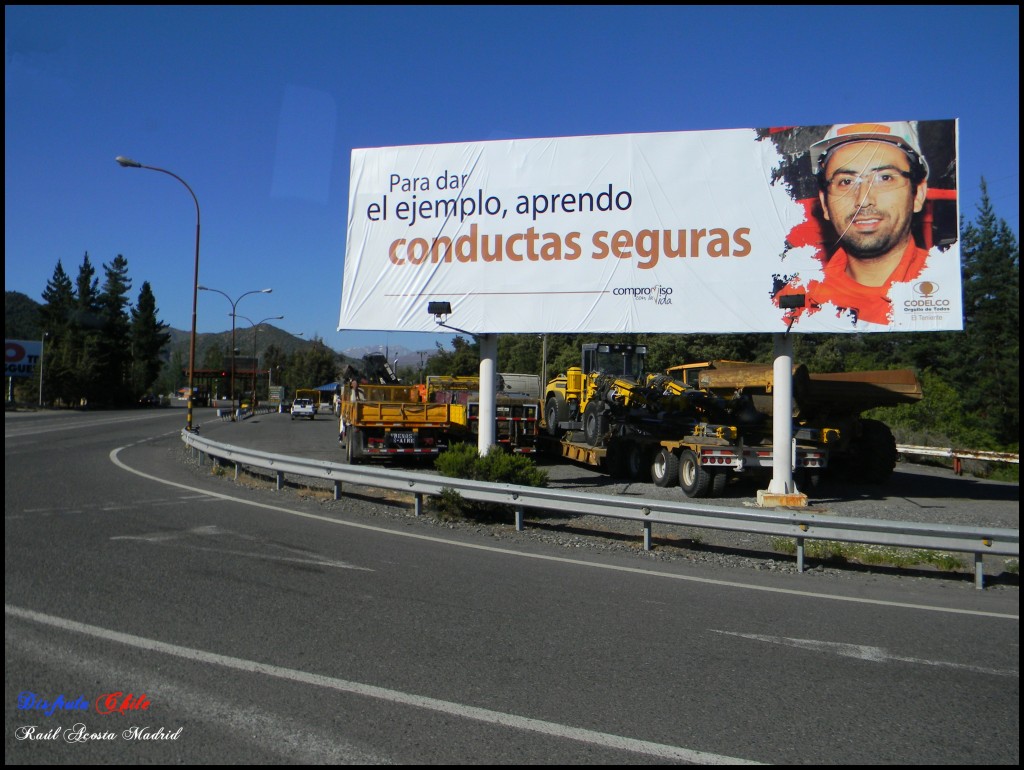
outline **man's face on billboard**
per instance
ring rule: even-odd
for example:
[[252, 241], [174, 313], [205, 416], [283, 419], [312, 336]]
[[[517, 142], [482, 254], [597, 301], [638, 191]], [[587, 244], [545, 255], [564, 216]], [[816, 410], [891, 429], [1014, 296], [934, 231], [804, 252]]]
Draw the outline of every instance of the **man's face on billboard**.
[[861, 141], [842, 145], [830, 153], [825, 170], [827, 190], [819, 194], [825, 216], [833, 225], [842, 244], [851, 257], [867, 260], [883, 258], [898, 250], [902, 254], [909, 240], [912, 216], [923, 207], [927, 188], [923, 181], [915, 191], [910, 181], [910, 159], [900, 148], [888, 142]]

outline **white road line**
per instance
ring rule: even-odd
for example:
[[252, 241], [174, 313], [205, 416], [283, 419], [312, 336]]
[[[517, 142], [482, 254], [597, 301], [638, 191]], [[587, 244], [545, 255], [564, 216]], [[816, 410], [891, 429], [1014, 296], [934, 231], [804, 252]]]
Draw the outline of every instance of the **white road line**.
[[875, 646], [793, 638], [709, 629], [716, 633], [775, 644], [880, 663], [899, 662], [957, 669], [977, 673], [1013, 678], [1019, 678], [1019, 672], [1009, 669], [998, 669], [951, 662], [909, 657], [890, 654], [883, 648]]
[[81, 421], [67, 422], [45, 426], [39, 426], [23, 422], [12, 426], [5, 423], [5, 438], [14, 438], [58, 431], [82, 429], [111, 424], [133, 422], [154, 419], [168, 416], [165, 414], [149, 414], [151, 415], [127, 416], [91, 419], [85, 419]]
[[5, 615], [152, 652], [160, 653], [183, 659], [320, 687], [478, 721], [580, 742], [612, 749], [633, 752], [657, 758], [703, 764], [761, 764], [748, 760], [624, 737], [437, 699], [365, 684], [198, 650], [114, 631], [5, 604]]
[[[778, 588], [707, 578], [702, 578], [618, 565], [610, 565], [563, 557], [519, 552], [492, 546], [462, 542], [411, 532], [394, 530], [290, 509], [281, 506], [247, 500], [216, 492], [205, 492], [205, 496], [229, 501], [239, 504], [287, 514], [293, 516], [315, 520], [335, 525], [363, 529], [397, 537], [412, 538], [464, 548], [503, 554], [509, 556], [539, 560], [683, 581], [731, 587], [747, 590], [796, 596], [807, 598], [911, 609], [952, 614], [1019, 620], [1019, 614], [1002, 613], [881, 600], [877, 600], [791, 589]], [[203, 491], [187, 485], [162, 479], [127, 466], [117, 456], [126, 446], [113, 449], [109, 455], [112, 462], [123, 470], [158, 483], [198, 492]]]

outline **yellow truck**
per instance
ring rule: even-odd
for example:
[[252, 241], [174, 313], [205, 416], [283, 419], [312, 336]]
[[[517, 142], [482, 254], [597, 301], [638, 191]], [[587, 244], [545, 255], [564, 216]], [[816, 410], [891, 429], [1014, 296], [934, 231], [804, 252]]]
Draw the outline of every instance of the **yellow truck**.
[[339, 444], [345, 448], [347, 460], [352, 465], [369, 460], [434, 457], [447, 448], [454, 436], [462, 433], [467, 422], [467, 406], [456, 403], [431, 403], [426, 400], [424, 389], [418, 386], [363, 384], [353, 381], [346, 384], [342, 390], [339, 405]]

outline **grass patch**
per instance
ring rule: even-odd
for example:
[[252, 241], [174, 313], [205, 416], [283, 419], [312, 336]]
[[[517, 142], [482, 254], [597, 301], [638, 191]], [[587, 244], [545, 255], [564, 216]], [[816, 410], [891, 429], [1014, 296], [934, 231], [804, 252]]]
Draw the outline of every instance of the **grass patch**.
[[[962, 556], [954, 553], [925, 549], [909, 549], [867, 544], [850, 543], [826, 540], [805, 540], [804, 545], [805, 557], [824, 561], [856, 563], [874, 566], [908, 567], [915, 566], [931, 566], [940, 570], [953, 572], [964, 569], [966, 565]], [[796, 553], [796, 541], [791, 538], [771, 538], [772, 546], [778, 551], [792, 555]]]

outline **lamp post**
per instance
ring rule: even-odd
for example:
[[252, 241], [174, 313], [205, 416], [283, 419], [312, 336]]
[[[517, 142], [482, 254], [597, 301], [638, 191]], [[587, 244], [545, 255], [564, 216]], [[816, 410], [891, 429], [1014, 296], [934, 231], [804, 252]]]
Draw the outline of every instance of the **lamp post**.
[[249, 295], [259, 293], [271, 294], [273, 289], [269, 288], [258, 290], [254, 290], [244, 293], [234, 300], [227, 294], [220, 290], [198, 285], [197, 286], [198, 290], [210, 291], [218, 293], [225, 297], [231, 305], [232, 309], [231, 313], [232, 321], [231, 348], [231, 375], [230, 379], [231, 399], [231, 420], [235, 422], [235, 383], [234, 379], [235, 375], [235, 330], [236, 308], [241, 299]]
[[118, 156], [115, 161], [123, 167], [149, 169], [169, 175], [178, 181], [187, 189], [193, 200], [196, 211], [196, 228], [193, 288], [188, 379], [188, 390], [186, 431], [191, 432], [193, 428], [193, 390], [195, 362], [197, 310], [197, 295], [199, 271], [200, 219], [200, 210], [198, 201], [191, 187], [180, 177], [172, 172], [165, 169], [145, 165], [123, 156]]
[[258, 326], [269, 320], [284, 320], [284, 315], [265, 318], [257, 323], [253, 323], [253, 321], [245, 316], [239, 315], [240, 318], [247, 321], [252, 325], [253, 331], [253, 377], [252, 381], [253, 395], [253, 401], [252, 406], [255, 415], [255, 408], [257, 404], [257, 397], [256, 393], [257, 389], [258, 354], [256, 342], [257, 336]]
[[43, 382], [44, 370], [45, 348], [45, 341], [49, 334], [48, 332], [43, 332], [41, 339], [39, 370], [39, 406], [43, 408]]

